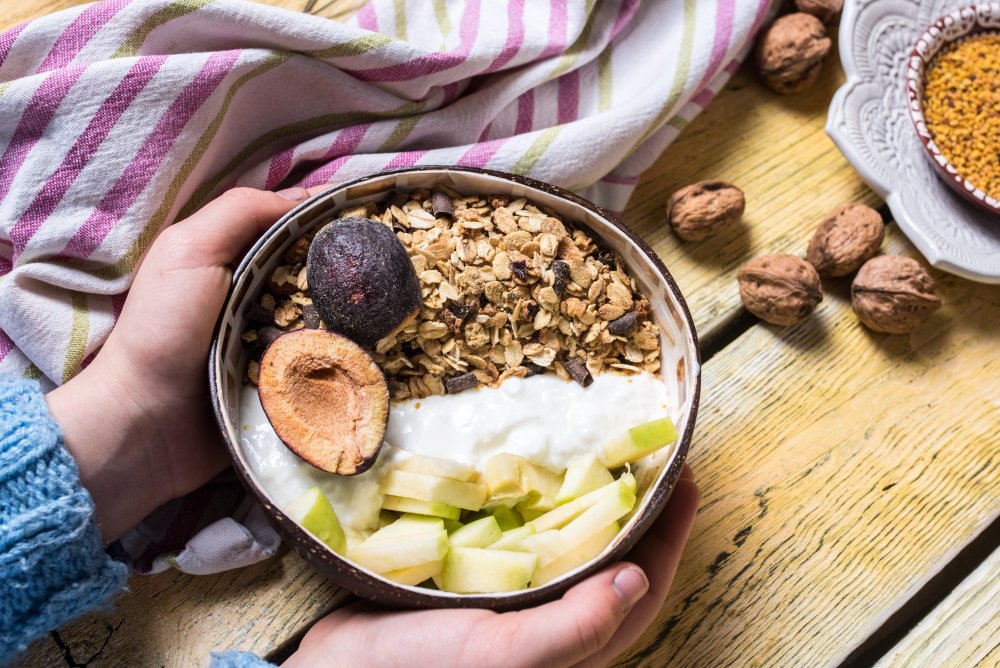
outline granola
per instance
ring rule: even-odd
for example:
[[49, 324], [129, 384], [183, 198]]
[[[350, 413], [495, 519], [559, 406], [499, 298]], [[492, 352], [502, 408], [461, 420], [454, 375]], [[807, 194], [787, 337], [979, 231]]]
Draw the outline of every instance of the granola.
[[[334, 218], [361, 216], [377, 220], [393, 229], [409, 255], [420, 282], [423, 307], [400, 331], [379, 341], [371, 354], [388, 379], [392, 400], [403, 400], [460, 391], [479, 385], [497, 386], [508, 378], [551, 372], [585, 386], [598, 374], [613, 371], [621, 373], [656, 372], [660, 366], [660, 332], [650, 317], [650, 303], [639, 293], [619, 254], [599, 246], [586, 232], [552, 212], [525, 199], [499, 195], [465, 195], [440, 185], [432, 191], [393, 192], [385, 201], [339, 211]], [[306, 260], [313, 233], [298, 239], [269, 278], [266, 292], [249, 308], [248, 317], [252, 325], [241, 337], [257, 361], [276, 329], [322, 328], [306, 283]], [[256, 382], [256, 364], [249, 365], [247, 381]]]

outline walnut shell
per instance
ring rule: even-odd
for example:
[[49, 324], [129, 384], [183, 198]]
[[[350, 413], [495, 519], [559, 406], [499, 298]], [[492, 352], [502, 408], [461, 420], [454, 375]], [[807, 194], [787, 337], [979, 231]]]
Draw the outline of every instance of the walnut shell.
[[821, 21], [813, 15], [800, 12], [780, 17], [765, 30], [757, 43], [756, 58], [762, 78], [767, 85], [778, 93], [786, 94], [804, 92], [814, 85], [822, 68], [823, 61], [831, 49], [831, 42]]
[[822, 300], [820, 277], [812, 265], [795, 256], [778, 254], [757, 257], [748, 262], [738, 273], [740, 295], [746, 308], [753, 314], [765, 321], [779, 325], [793, 325], [808, 316]]
[[936, 283], [929, 273], [915, 259], [899, 256], [879, 256], [868, 261], [861, 268], [853, 282], [851, 292], [853, 309], [861, 321], [872, 330], [887, 333], [907, 333], [913, 331], [925, 322], [933, 312], [941, 307], [941, 301], [936, 292]]
[[666, 205], [666, 215], [676, 234], [685, 240], [696, 241], [706, 239], [735, 224], [740, 220], [745, 208], [745, 200], [743, 192], [734, 185], [719, 180], [706, 180], [680, 189], [672, 194]]
[[831, 212], [822, 220], [809, 244], [806, 258], [817, 270], [821, 275], [836, 277], [845, 276], [852, 273], [877, 254], [884, 237], [884, 226], [880, 213], [869, 207], [855, 202], [843, 206]]
[[825, 24], [829, 24], [839, 16], [843, 7], [843, 0], [795, 0], [795, 6], [801, 12], [807, 13], [815, 16]]

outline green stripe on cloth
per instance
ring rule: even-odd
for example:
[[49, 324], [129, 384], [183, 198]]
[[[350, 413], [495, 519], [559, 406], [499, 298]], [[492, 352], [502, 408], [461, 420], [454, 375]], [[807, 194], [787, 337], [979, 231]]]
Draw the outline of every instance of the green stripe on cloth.
[[586, 47], [593, 29], [596, 17], [600, 13], [600, 9], [595, 8], [596, 0], [587, 0], [587, 5], [588, 19], [581, 33], [575, 42], [565, 51], [546, 80], [554, 80], [570, 70]]
[[41, 379], [43, 375], [40, 369], [32, 363], [29, 363], [25, 369], [23, 373], [23, 378], [30, 380], [37, 380]]
[[436, 20], [438, 24], [442, 36], [445, 37], [452, 31], [452, 25], [448, 14], [445, 0], [433, 0], [433, 6]]
[[[235, 172], [238, 167], [257, 152], [275, 141], [324, 129], [332, 129], [352, 123], [359, 123], [411, 114], [416, 114], [424, 108], [425, 102], [408, 102], [395, 109], [384, 112], [340, 112], [318, 116], [284, 125], [257, 137], [247, 144], [224, 166], [211, 177], [199, 186], [179, 212], [178, 219], [185, 218], [201, 207], [217, 187]], [[399, 129], [402, 124], [411, 123], [415, 126], [421, 116], [417, 115], [403, 119], [391, 133], [387, 142], [394, 139], [395, 135], [401, 133], [400, 142], [411, 130]]]
[[667, 124], [679, 131], [682, 131], [691, 121], [679, 115], [671, 119]]
[[417, 113], [412, 116], [402, 119], [389, 134], [386, 139], [377, 150], [379, 152], [387, 152], [393, 150], [409, 136], [416, 127], [424, 114]]
[[2, 96], [5, 91], [9, 88], [12, 82], [5, 82], [1, 84], [0, 85], [0, 96]]
[[134, 57], [145, 40], [152, 31], [170, 21], [195, 11], [211, 3], [214, 0], [176, 0], [170, 4], [154, 13], [132, 32], [122, 45], [112, 54], [111, 58]]
[[654, 120], [640, 138], [629, 151], [629, 156], [633, 153], [662, 125], [664, 121], [673, 111], [684, 88], [689, 72], [694, 42], [694, 37], [696, 25], [696, 0], [684, 0], [684, 31], [681, 43], [678, 64], [667, 100]]
[[394, 0], [395, 30], [397, 38], [404, 41], [407, 40], [406, 13], [405, 0]]
[[89, 317], [86, 293], [73, 291], [71, 295], [72, 309], [72, 317], [70, 335], [62, 376], [62, 383], [68, 382], [77, 373], [84, 358], [85, 349], [89, 336]]
[[516, 163], [511, 167], [511, 172], [521, 175], [526, 175], [535, 165], [552, 143], [561, 130], [563, 126], [555, 126], [545, 130], [539, 135], [528, 149]]
[[598, 56], [598, 109], [601, 113], [611, 108], [613, 86], [612, 71], [612, 53], [613, 45], [609, 44], [605, 50]]
[[392, 37], [379, 33], [373, 33], [352, 39], [342, 44], [334, 45], [323, 49], [302, 51], [303, 54], [311, 57], [324, 59], [328, 58], [349, 57], [361, 55], [394, 41]]
[[286, 62], [293, 55], [288, 52], [275, 52], [266, 57], [259, 65], [239, 77], [229, 89], [216, 115], [206, 128], [168, 186], [160, 205], [126, 252], [115, 264], [97, 269], [93, 276], [106, 280], [113, 280], [131, 273], [155, 238], [170, 212], [182, 187], [208, 148], [222, 124], [229, 107], [239, 89], [249, 81]]

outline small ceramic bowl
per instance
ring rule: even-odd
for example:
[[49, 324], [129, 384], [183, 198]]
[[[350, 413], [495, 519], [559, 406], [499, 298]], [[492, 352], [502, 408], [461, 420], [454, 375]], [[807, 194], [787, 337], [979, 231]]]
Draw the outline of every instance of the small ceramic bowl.
[[921, 143], [937, 174], [961, 196], [980, 209], [1000, 216], [1000, 203], [995, 194], [987, 194], [968, 181], [947, 159], [940, 150], [927, 126], [923, 108], [926, 73], [939, 53], [946, 47], [958, 41], [986, 33], [1000, 32], [1000, 2], [975, 4], [955, 10], [936, 20], [919, 37], [909, 59], [906, 74], [906, 91], [909, 114]]
[[[253, 247], [234, 273], [232, 288], [225, 302], [210, 357], [209, 368], [212, 399], [219, 426], [237, 471], [248, 490], [257, 497], [283, 537], [308, 563], [354, 594], [387, 605], [410, 607], [482, 607], [501, 610], [532, 606], [557, 597], [568, 588], [613, 561], [621, 559], [650, 526], [665, 505], [681, 472], [692, 436], [699, 399], [700, 383], [700, 360], [695, 328], [681, 292], [660, 259], [642, 240], [603, 209], [563, 189], [526, 178], [492, 171], [441, 167], [422, 167], [386, 172], [344, 183], [311, 197], [277, 222]], [[383, 578], [330, 550], [283, 513], [255, 474], [240, 439], [240, 393], [257, 389], [243, 383], [248, 358], [240, 339], [249, 306], [260, 296], [271, 273], [297, 238], [317, 226], [330, 221], [338, 210], [384, 199], [395, 190], [432, 187], [438, 183], [463, 193], [488, 193], [524, 197], [551, 209], [589, 232], [604, 245], [621, 253], [641, 293], [650, 300], [652, 315], [660, 328], [665, 355], [661, 374], [678, 404], [674, 415], [679, 437], [674, 446], [653, 454], [632, 467], [638, 482], [637, 506], [614, 541], [596, 559], [540, 587], [513, 592], [482, 595], [460, 595], [431, 589], [401, 585]]]

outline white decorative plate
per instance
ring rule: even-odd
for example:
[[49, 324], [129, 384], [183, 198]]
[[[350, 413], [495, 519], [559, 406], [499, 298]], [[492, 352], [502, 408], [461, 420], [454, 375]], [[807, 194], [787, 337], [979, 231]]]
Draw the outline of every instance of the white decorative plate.
[[858, 173], [886, 202], [900, 228], [934, 267], [977, 281], [1000, 284], [1000, 219], [964, 201], [939, 178], [928, 161], [908, 114], [905, 81], [907, 61], [919, 36], [935, 19], [953, 10], [971, 4], [968, 0], [846, 0], [839, 33], [840, 56], [848, 80], [834, 95], [825, 129]]

